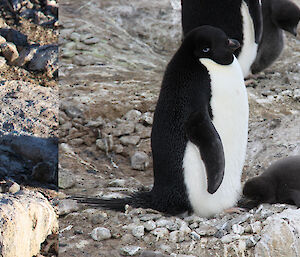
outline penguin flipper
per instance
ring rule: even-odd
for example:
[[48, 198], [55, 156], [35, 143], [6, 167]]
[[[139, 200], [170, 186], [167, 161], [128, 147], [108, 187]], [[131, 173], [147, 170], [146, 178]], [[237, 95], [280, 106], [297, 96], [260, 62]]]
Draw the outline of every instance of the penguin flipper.
[[191, 142], [195, 144], [198, 148], [200, 152], [201, 156], [206, 168], [208, 186], [207, 191], [212, 194], [216, 192], [222, 182], [224, 174], [225, 164], [225, 160], [223, 147], [221, 139], [212, 122], [207, 111], [199, 111], [191, 114], [187, 121], [185, 125], [187, 136]]
[[291, 190], [290, 195], [292, 199], [297, 207], [300, 207], [300, 190]]

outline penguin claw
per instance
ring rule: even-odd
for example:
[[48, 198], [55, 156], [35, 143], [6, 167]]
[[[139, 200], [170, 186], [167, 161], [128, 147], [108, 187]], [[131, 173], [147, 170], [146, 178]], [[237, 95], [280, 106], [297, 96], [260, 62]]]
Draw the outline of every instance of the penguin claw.
[[232, 208], [225, 209], [224, 212], [227, 213], [231, 214], [235, 213], [240, 214], [247, 211], [246, 209], [239, 207], [230, 207]]

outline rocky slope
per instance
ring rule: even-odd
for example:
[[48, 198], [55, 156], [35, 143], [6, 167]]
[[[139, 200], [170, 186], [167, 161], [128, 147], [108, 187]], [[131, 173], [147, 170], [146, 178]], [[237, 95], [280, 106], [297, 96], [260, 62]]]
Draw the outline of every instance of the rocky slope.
[[[61, 102], [60, 111], [60, 161], [59, 184], [61, 191], [67, 195], [82, 195], [108, 197], [116, 197], [129, 193], [142, 187], [151, 189], [152, 181], [152, 164], [150, 142], [151, 125], [162, 77], [166, 64], [181, 42], [180, 1], [129, 1], [125, 0], [111, 1], [90, 1], [83, 5], [78, 1], [64, 1], [61, 6], [60, 19], [62, 26], [60, 38], [61, 50], [60, 89]], [[63, 199], [60, 203], [60, 256], [255, 256], [295, 256], [299, 251], [298, 225], [299, 210], [287, 205], [262, 205], [251, 211], [238, 214], [221, 214], [209, 219], [194, 216], [188, 217], [168, 217], [152, 210], [128, 209], [125, 214], [116, 212], [83, 207], [69, 200]], [[247, 154], [242, 181], [261, 173], [271, 162], [285, 156], [300, 154], [299, 136], [300, 110], [299, 99], [300, 63], [299, 55], [300, 46], [299, 39], [286, 35], [286, 47], [280, 59], [271, 67], [254, 79], [247, 89], [250, 107], [249, 136]]]

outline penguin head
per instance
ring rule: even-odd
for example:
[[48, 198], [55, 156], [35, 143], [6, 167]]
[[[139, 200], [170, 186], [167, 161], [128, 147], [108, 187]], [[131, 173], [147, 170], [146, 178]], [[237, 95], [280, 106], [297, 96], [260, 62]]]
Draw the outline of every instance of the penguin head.
[[226, 34], [220, 29], [212, 26], [205, 25], [197, 28], [188, 33], [184, 41], [189, 42], [189, 47], [194, 58], [200, 59], [201, 58], [206, 58], [210, 59], [219, 64], [224, 65], [228, 65], [232, 63], [234, 59], [233, 52], [240, 47], [240, 43], [236, 40], [228, 38]]
[[275, 195], [274, 188], [271, 181], [269, 181], [265, 178], [261, 176], [259, 176], [248, 180], [245, 184], [243, 190], [243, 195], [252, 200], [254, 200], [260, 202], [269, 202], [273, 199]]
[[300, 10], [297, 5], [291, 2], [287, 1], [273, 1], [271, 5], [272, 15], [272, 19], [275, 24], [280, 28], [284, 30], [289, 32], [295, 36], [297, 36], [297, 28], [300, 18]]

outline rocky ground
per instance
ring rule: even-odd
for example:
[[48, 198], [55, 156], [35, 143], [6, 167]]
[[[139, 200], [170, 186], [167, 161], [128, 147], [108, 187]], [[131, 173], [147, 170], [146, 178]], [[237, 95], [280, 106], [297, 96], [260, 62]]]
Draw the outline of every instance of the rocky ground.
[[[60, 21], [62, 26], [59, 40], [60, 44], [61, 66], [59, 71], [61, 100], [59, 121], [60, 127], [60, 158], [59, 183], [60, 191], [67, 195], [80, 195], [109, 197], [117, 197], [141, 188], [150, 188], [153, 182], [150, 137], [153, 115], [165, 66], [181, 42], [180, 1], [161, 0], [157, 1], [126, 0], [110, 1], [89, 1], [84, 4], [79, 0], [62, 2], [60, 9]], [[152, 210], [134, 209], [129, 208], [125, 213], [83, 207], [70, 200], [62, 199], [60, 203], [60, 256], [255, 256], [295, 256], [300, 250], [299, 231], [299, 210], [287, 205], [263, 205], [251, 211], [238, 214], [221, 214], [209, 219], [194, 216], [188, 217], [168, 217]], [[250, 106], [249, 139], [247, 155], [242, 181], [260, 173], [274, 161], [285, 156], [300, 154], [299, 132], [300, 90], [299, 85], [300, 57], [300, 46], [299, 39], [286, 35], [286, 47], [280, 59], [271, 67], [259, 75], [247, 88]], [[270, 234], [275, 237], [270, 240]]]
[[[0, 241], [0, 255], [7, 256], [53, 256], [57, 256], [57, 236], [58, 224], [54, 208], [57, 204], [56, 200], [57, 195], [58, 133], [58, 84], [57, 80], [58, 66], [58, 5], [57, 1], [2, 1], [0, 3], [0, 97], [1, 101], [0, 122], [0, 216], [2, 217], [0, 227], [1, 234]], [[24, 227], [23, 232], [15, 227]]]

